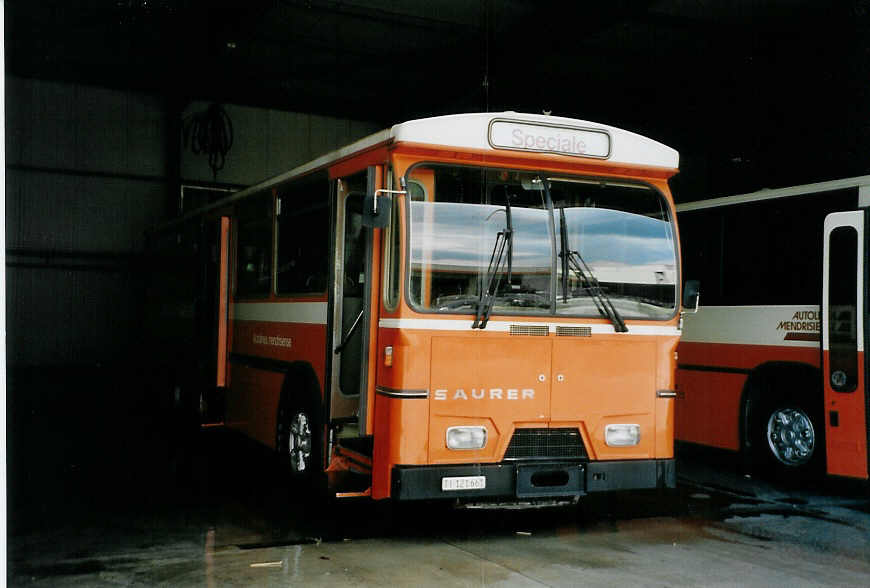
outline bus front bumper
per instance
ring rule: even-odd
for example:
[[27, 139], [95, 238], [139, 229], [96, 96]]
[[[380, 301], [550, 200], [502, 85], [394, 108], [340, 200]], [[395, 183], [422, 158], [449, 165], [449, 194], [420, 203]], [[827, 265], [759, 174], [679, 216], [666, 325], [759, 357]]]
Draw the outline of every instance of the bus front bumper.
[[507, 498], [528, 499], [574, 497], [596, 492], [666, 488], [676, 488], [676, 472], [674, 459], [649, 460], [558, 462], [506, 462], [491, 464], [425, 466], [394, 466], [392, 473], [392, 497], [399, 500], [487, 498]]

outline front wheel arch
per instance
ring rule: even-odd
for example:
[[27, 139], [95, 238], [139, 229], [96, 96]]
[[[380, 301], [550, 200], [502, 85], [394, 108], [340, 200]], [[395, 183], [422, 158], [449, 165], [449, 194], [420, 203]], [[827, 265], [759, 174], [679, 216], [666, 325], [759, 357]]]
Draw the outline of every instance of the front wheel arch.
[[[820, 369], [814, 366], [796, 362], [771, 362], [758, 367], [750, 374], [744, 387], [741, 409], [741, 450], [752, 469], [792, 479], [814, 477], [824, 472], [826, 457], [825, 439], [824, 404]], [[800, 446], [797, 434], [811, 435], [813, 448], [811, 457], [807, 460], [799, 456], [793, 459], [788, 458], [789, 444], [793, 450]], [[805, 417], [810, 423], [799, 422]], [[771, 442], [771, 436], [778, 440]]]

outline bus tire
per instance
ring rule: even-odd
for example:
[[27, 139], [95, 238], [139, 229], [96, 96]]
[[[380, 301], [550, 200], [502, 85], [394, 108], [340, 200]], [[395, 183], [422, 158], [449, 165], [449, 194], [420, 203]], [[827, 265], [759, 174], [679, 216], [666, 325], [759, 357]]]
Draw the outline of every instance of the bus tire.
[[293, 485], [299, 490], [306, 492], [315, 488], [322, 475], [322, 429], [319, 403], [314, 401], [311, 394], [300, 388], [292, 389], [286, 385], [278, 406], [276, 440], [276, 447], [279, 458]]
[[760, 470], [787, 481], [798, 481], [815, 478], [823, 474], [825, 458], [824, 425], [820, 411], [811, 409], [806, 401], [780, 398], [763, 404], [753, 420], [755, 462]]

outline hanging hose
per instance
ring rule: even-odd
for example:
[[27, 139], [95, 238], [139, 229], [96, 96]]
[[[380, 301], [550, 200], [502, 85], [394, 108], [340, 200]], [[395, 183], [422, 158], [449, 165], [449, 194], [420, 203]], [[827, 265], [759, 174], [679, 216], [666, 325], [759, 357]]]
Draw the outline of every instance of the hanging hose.
[[213, 174], [213, 178], [216, 182], [216, 173], [224, 167], [227, 155], [233, 143], [233, 127], [229, 117], [220, 104], [214, 103], [205, 111], [186, 117], [183, 123], [183, 140], [185, 148], [190, 148], [191, 152], [195, 154], [205, 153], [208, 157], [208, 162]]

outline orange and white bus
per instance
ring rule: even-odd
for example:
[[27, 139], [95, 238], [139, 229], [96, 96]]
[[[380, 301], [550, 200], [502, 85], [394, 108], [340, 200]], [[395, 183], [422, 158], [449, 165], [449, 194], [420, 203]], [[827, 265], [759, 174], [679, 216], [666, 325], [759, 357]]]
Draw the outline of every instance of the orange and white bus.
[[867, 289], [866, 217], [870, 199], [870, 175], [687, 203], [677, 205], [682, 235], [684, 276], [701, 281], [701, 305], [696, 315], [686, 314], [679, 354], [676, 430], [677, 440], [744, 453], [750, 465], [799, 478], [821, 473], [866, 480], [868, 476], [868, 445], [870, 426], [864, 346]]
[[[204, 367], [210, 388], [224, 396], [222, 422], [278, 452], [286, 468], [299, 478], [329, 476], [339, 496], [364, 495], [374, 498], [524, 501], [570, 499], [600, 491], [674, 487], [673, 424], [675, 353], [680, 333], [680, 270], [675, 212], [667, 181], [678, 169], [678, 152], [653, 140], [617, 128], [569, 118], [508, 112], [446, 116], [402, 123], [185, 215], [162, 229], [164, 249], [182, 246], [188, 259], [204, 263], [196, 282], [214, 294], [202, 296], [198, 305], [164, 302], [192, 326], [199, 311], [213, 318], [200, 334], [181, 339], [207, 350], [208, 359], [186, 362]], [[339, 487], [348, 470], [366, 482], [351, 493]]]

